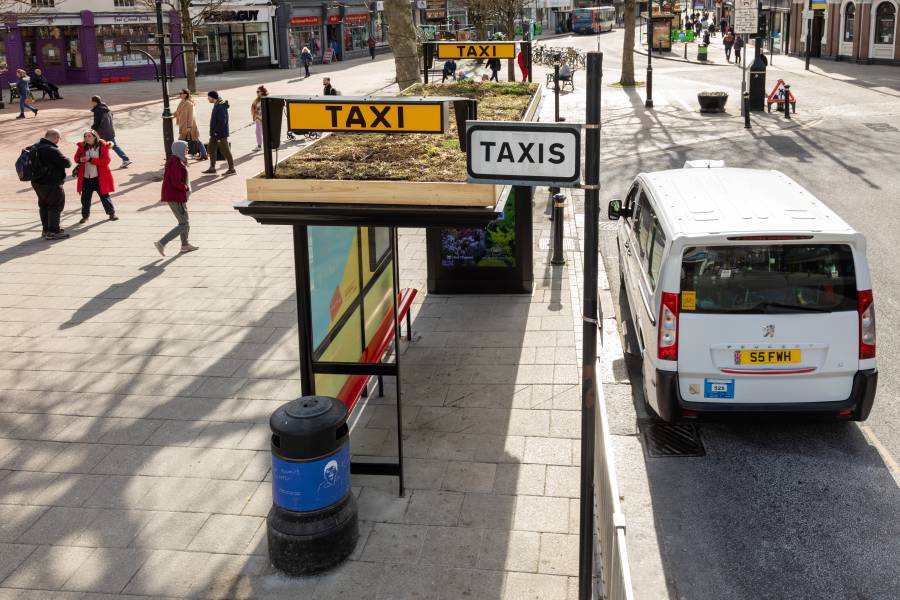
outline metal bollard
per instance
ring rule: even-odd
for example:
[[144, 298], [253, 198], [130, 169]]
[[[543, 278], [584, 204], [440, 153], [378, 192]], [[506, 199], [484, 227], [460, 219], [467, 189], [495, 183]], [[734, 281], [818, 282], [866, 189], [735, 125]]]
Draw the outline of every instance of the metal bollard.
[[744, 124], [744, 129], [751, 129], [750, 115], [749, 106], [749, 92], [743, 92], [743, 110], [745, 123]]
[[788, 120], [792, 119], [791, 118], [790, 113], [790, 85], [785, 84], [784, 89], [784, 118]]
[[566, 264], [563, 245], [563, 235], [564, 211], [566, 196], [561, 193], [556, 193], [552, 196], [553, 204], [553, 252], [551, 260], [551, 264], [557, 266]]

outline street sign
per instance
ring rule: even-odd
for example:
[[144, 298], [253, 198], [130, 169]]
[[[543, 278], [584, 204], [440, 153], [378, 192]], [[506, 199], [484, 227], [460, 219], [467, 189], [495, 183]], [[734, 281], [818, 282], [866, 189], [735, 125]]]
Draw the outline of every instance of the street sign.
[[[767, 98], [767, 102], [772, 104], [785, 102], [785, 80], [779, 79], [772, 91]], [[789, 94], [789, 100], [791, 103], [795, 103], [795, 98], [792, 90]]]
[[480, 59], [485, 58], [514, 59], [516, 55], [516, 42], [436, 42], [438, 59]]
[[809, 20], [814, 18], [814, 14], [815, 14], [814, 10], [810, 9], [804, 9], [802, 14], [802, 18], [805, 20]]
[[293, 131], [342, 131], [382, 133], [444, 133], [448, 120], [448, 99], [417, 98], [413, 99], [385, 98], [325, 97], [319, 96], [287, 101], [288, 117], [288, 128]]
[[755, 4], [749, 8], [735, 6], [734, 28], [734, 32], [740, 34], [757, 34], [759, 22], [758, 19], [758, 9]]
[[581, 181], [581, 124], [489, 121], [467, 121], [466, 128], [467, 150], [467, 173], [469, 183], [501, 183], [534, 186], [577, 187]]

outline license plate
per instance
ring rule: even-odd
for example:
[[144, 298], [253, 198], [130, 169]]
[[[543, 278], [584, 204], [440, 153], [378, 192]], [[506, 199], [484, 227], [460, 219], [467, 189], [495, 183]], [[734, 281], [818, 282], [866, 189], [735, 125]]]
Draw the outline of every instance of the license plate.
[[801, 362], [801, 351], [798, 349], [772, 349], [768, 350], [744, 350], [735, 352], [735, 365], [769, 365], [796, 364]]

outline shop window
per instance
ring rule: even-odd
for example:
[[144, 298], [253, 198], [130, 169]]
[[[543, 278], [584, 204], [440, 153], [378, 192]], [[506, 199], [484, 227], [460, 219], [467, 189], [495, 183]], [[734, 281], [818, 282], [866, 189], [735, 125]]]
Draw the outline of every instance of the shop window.
[[54, 42], [43, 42], [41, 49], [42, 64], [47, 67], [62, 66], [62, 55], [59, 46]]
[[845, 8], [843, 27], [843, 42], [852, 42], [854, 38], [855, 8], [854, 3], [848, 3]]
[[135, 0], [114, 0], [114, 7], [135, 7]]
[[[150, 62], [144, 55], [134, 50], [129, 53], [126, 47], [127, 42], [138, 43], [146, 43], [155, 40], [156, 32], [156, 25], [135, 24], [137, 25], [100, 25], [96, 27], [97, 52], [99, 66], [103, 68], [146, 65]], [[153, 57], [158, 57], [158, 47], [145, 47], [140, 49], [147, 51]], [[167, 48], [166, 53], [168, 57], [171, 51]]]
[[214, 40], [215, 39], [214, 35], [212, 39], [208, 35], [194, 37], [198, 47], [198, 63], [216, 62], [219, 60], [218, 51], [218, 47]]
[[249, 24], [245, 25], [246, 37], [246, 50], [247, 58], [256, 58], [269, 56], [269, 45], [267, 24]]
[[895, 6], [889, 2], [882, 2], [876, 10], [875, 39], [875, 44], [887, 44], [889, 45], [894, 43], [895, 30], [896, 10]]
[[31, 0], [31, 6], [37, 8], [50, 8], [55, 7], [55, 0]]
[[6, 35], [4, 32], [0, 32], [0, 73], [8, 72], [8, 66], [6, 44]]

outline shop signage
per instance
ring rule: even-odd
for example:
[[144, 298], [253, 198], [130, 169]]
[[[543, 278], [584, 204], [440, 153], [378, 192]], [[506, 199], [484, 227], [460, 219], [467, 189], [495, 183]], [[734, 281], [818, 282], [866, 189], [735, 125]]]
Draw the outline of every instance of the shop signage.
[[471, 183], [499, 183], [535, 186], [542, 185], [561, 187], [577, 187], [581, 181], [581, 124], [480, 121], [467, 121], [466, 128], [467, 164], [467, 180]]
[[802, 18], [805, 20], [809, 20], [814, 18], [815, 13], [814, 10], [808, 9], [804, 9], [803, 12]]
[[827, 8], [827, 3], [825, 2], [811, 2], [810, 8], [814, 10], [826, 10]]
[[327, 19], [327, 24], [332, 25], [340, 24], [341, 20], [341, 19], [340, 15], [329, 15]]
[[369, 13], [358, 13], [356, 14], [346, 14], [344, 18], [344, 23], [367, 23], [369, 19]]
[[226, 10], [222, 11], [215, 11], [210, 13], [206, 16], [205, 21], [210, 23], [217, 22], [248, 22], [258, 20], [259, 10]]
[[[112, 22], [117, 24], [140, 23], [155, 23], [157, 18], [153, 15], [116, 15], [112, 17]], [[98, 19], [97, 22], [103, 22], [103, 19]]]
[[516, 42], [437, 42], [437, 59], [472, 59], [489, 58], [512, 59], [516, 57]]
[[396, 132], [409, 133], [443, 133], [446, 127], [449, 103], [441, 100], [421, 99], [402, 100], [393, 98], [367, 98], [335, 97], [331, 100], [316, 97], [300, 100], [288, 100], [288, 128], [294, 131], [342, 131], [384, 133]]
[[296, 16], [291, 18], [290, 24], [293, 26], [319, 25], [321, 21], [320, 16]]

